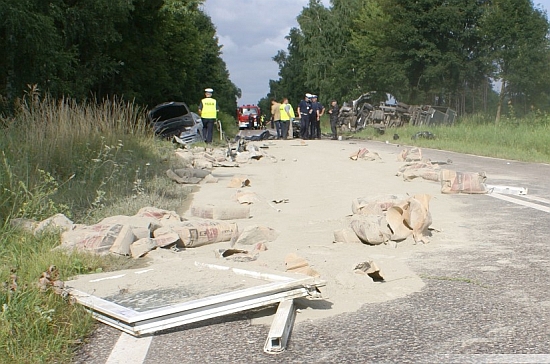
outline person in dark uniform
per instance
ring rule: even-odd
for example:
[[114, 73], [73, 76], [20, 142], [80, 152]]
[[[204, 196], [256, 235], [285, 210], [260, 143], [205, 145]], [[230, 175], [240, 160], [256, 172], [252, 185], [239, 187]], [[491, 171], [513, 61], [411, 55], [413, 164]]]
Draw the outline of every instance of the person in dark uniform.
[[300, 101], [297, 110], [297, 114], [300, 119], [300, 138], [305, 140], [310, 138], [309, 128], [310, 128], [309, 124], [310, 118], [312, 111], [312, 107], [310, 99], [312, 95], [307, 93], [304, 99]]
[[219, 110], [216, 99], [212, 98], [213, 90], [212, 88], [205, 88], [205, 98], [202, 99], [198, 108], [199, 114], [201, 117], [203, 124], [203, 137], [206, 143], [212, 143], [213, 135], [213, 129], [217, 119], [217, 114]]
[[330, 119], [330, 123], [332, 135], [332, 140], [337, 140], [338, 136], [337, 135], [337, 127], [339, 111], [339, 107], [336, 100], [331, 100], [331, 105], [328, 111]]
[[310, 133], [311, 139], [321, 139], [320, 118], [324, 113], [325, 109], [323, 105], [318, 101], [318, 95], [312, 95], [312, 112], [310, 120]]

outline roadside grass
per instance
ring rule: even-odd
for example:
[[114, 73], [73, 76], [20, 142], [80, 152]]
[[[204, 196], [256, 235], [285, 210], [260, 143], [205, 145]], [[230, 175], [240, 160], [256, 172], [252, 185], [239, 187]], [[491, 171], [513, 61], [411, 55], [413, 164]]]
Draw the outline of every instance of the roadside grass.
[[[354, 138], [362, 138], [383, 141], [404, 146], [415, 146], [499, 158], [529, 162], [550, 163], [550, 116], [539, 113], [522, 119], [518, 119], [512, 116], [505, 117], [499, 124], [495, 126], [493, 119], [483, 115], [478, 115], [461, 118], [452, 126], [406, 126], [395, 128], [389, 128], [382, 134], [372, 127], [368, 127], [356, 133], [345, 133], [344, 136]], [[413, 138], [415, 134], [422, 131], [429, 131], [435, 135], [435, 139]], [[392, 139], [395, 133], [400, 137], [396, 140]], [[325, 130], [330, 130], [329, 126], [325, 125]]]
[[52, 249], [59, 244], [59, 234], [52, 233], [36, 236], [10, 225], [15, 218], [25, 218], [38, 221], [61, 212], [77, 223], [93, 224], [105, 217], [119, 214], [132, 215], [145, 205], [171, 210], [185, 210], [186, 199], [192, 189], [174, 183], [165, 176], [167, 168], [181, 168], [173, 152], [176, 146], [170, 142], [155, 137], [145, 123], [145, 111], [131, 103], [108, 99], [101, 103], [77, 104], [69, 100], [56, 101], [36, 94], [28, 94], [13, 117], [2, 119], [0, 169], [0, 363], [23, 363], [70, 362], [76, 348], [92, 331], [94, 324], [90, 314], [78, 305], [72, 305], [64, 298], [50, 291], [40, 292], [38, 281], [42, 273], [54, 264], [59, 272], [59, 279], [65, 281], [76, 275], [132, 267], [143, 263], [129, 258], [109, 256], [103, 257], [77, 252], [70, 253]]

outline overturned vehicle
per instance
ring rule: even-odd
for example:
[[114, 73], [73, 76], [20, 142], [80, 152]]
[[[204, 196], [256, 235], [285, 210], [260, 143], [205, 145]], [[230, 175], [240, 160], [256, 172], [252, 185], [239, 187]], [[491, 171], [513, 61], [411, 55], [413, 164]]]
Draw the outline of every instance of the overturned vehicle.
[[378, 105], [374, 105], [373, 100], [376, 94], [375, 90], [361, 95], [350, 103], [344, 103], [340, 110], [338, 121], [339, 128], [343, 131], [359, 131], [369, 126], [381, 131], [391, 127], [400, 127], [406, 124], [415, 125], [424, 125], [428, 126], [437, 125], [452, 125], [457, 117], [457, 113], [453, 110], [447, 107], [424, 105], [417, 106], [391, 100], [380, 101]]
[[176, 138], [179, 143], [190, 143], [203, 141], [202, 131], [203, 127], [202, 120], [198, 114], [190, 111], [187, 105], [183, 102], [167, 102], [155, 106], [147, 115], [148, 122], [152, 127], [155, 134], [167, 139]]

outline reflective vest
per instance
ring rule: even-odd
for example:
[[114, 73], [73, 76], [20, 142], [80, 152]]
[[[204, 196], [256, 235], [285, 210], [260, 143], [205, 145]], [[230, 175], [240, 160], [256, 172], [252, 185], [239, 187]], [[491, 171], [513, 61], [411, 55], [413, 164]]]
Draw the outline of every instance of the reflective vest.
[[205, 98], [201, 100], [202, 105], [201, 118], [210, 119], [216, 119], [217, 117], [217, 107], [216, 100], [212, 98]]
[[[295, 117], [294, 112], [291, 105], [289, 104], [281, 104], [280, 107], [280, 113], [281, 121], [289, 121], [290, 119]], [[288, 115], [285, 109], [287, 106], [288, 108], [289, 106]], [[289, 115], [290, 113], [290, 117]]]

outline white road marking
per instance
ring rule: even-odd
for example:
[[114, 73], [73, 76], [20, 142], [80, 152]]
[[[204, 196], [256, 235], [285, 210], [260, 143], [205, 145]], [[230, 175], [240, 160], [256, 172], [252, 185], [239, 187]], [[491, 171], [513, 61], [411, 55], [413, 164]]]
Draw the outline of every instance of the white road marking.
[[525, 201], [505, 195], [503, 195], [496, 193], [492, 193], [487, 195], [489, 195], [489, 196], [506, 201], [510, 202], [527, 207], [528, 207], [549, 213], [550, 213], [550, 207], [544, 206], [537, 204], [531, 202]]
[[120, 275], [113, 276], [102, 278], [91, 280], [88, 282], [97, 282], [105, 280], [115, 279], [120, 278], [125, 276], [125, 274]]
[[136, 364], [140, 364], [144, 362], [152, 340], [153, 336], [147, 336], [139, 338], [133, 336], [123, 332], [120, 336], [107, 360], [105, 364], [125, 364], [129, 363]]
[[540, 202], [547, 204], [550, 204], [550, 200], [543, 198], [535, 196], [527, 195], [523, 195], [522, 198], [525, 198]]

